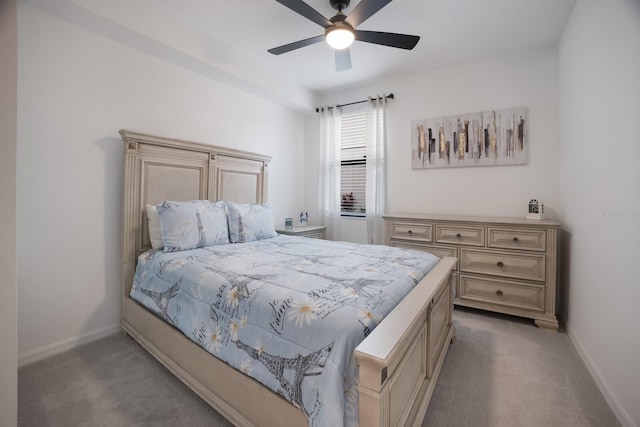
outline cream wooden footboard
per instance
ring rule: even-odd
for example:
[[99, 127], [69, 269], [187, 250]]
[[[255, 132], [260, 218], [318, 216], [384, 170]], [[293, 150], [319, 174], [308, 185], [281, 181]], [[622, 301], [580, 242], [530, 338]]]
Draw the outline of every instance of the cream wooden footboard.
[[[123, 284], [122, 328], [175, 375], [231, 422], [239, 426], [305, 426], [309, 424], [303, 413], [274, 392], [216, 358], [129, 297], [138, 254], [150, 248], [144, 206], [170, 200], [208, 199], [253, 203], [266, 201], [269, 156], [121, 130], [125, 151], [123, 194]], [[417, 426], [422, 422], [449, 344], [453, 340], [451, 275], [456, 259], [445, 256], [354, 351], [359, 365], [359, 425], [364, 426]]]
[[451, 272], [457, 258], [444, 257], [434, 268], [398, 305], [354, 351], [359, 365], [359, 425], [364, 426], [420, 426], [424, 416], [449, 345], [455, 334], [452, 318], [452, 287]]

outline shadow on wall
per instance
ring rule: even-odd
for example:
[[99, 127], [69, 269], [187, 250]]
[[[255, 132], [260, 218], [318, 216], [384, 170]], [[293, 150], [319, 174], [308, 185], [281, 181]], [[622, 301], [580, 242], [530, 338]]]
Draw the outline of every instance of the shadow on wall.
[[[100, 166], [104, 174], [104, 186], [103, 193], [105, 209], [102, 240], [104, 244], [104, 292], [105, 300], [102, 307], [109, 310], [116, 306], [118, 323], [121, 316], [121, 311], [122, 251], [122, 189], [124, 161], [123, 141], [119, 138], [109, 137], [103, 137], [94, 142], [95, 146], [104, 153], [103, 162]], [[105, 314], [101, 315], [104, 319]]]
[[568, 302], [570, 297], [570, 259], [571, 239], [572, 237], [571, 233], [561, 228], [560, 233], [560, 241], [558, 289], [557, 315], [561, 326], [566, 329], [566, 325], [570, 315]]

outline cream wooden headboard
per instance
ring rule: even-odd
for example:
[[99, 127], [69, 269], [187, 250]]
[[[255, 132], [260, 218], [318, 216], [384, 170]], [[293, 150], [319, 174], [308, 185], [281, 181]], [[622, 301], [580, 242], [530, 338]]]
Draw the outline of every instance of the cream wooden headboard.
[[132, 282], [138, 255], [151, 248], [148, 234], [145, 204], [158, 204], [166, 200], [180, 201], [201, 199], [224, 200], [240, 203], [262, 203], [267, 201], [268, 164], [272, 157], [259, 154], [176, 139], [144, 134], [123, 129], [119, 131], [124, 143], [123, 220], [123, 297], [128, 296]]

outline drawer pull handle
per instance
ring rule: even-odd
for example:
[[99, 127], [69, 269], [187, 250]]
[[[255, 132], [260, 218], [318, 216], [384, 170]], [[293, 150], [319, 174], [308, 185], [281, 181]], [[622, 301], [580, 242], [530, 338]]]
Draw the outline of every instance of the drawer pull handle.
[[412, 230], [408, 230], [408, 232], [407, 233], [411, 235], [412, 234]]
[[456, 237], [459, 239], [463, 238], [462, 237], [460, 233], [459, 233], [455, 235], [457, 236]]
[[496, 295], [499, 296], [503, 296], [503, 292], [501, 290], [497, 290], [499, 291], [496, 291]]
[[513, 242], [517, 242], [520, 240], [516, 237], [513, 237]]
[[502, 261], [498, 261], [500, 262], [497, 262], [497, 266], [500, 268], [502, 268], [504, 265]]

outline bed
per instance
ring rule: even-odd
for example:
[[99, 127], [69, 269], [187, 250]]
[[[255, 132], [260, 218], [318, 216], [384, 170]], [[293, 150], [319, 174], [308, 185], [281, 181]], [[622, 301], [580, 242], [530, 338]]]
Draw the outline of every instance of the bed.
[[[121, 130], [125, 153], [123, 191], [123, 241], [122, 328], [175, 375], [232, 423], [239, 426], [305, 426], [310, 424], [309, 410], [287, 401], [279, 394], [212, 355], [167, 321], [130, 297], [138, 258], [151, 250], [145, 206], [169, 200], [222, 200], [239, 203], [262, 203], [267, 201], [269, 157], [254, 153]], [[373, 426], [420, 425], [425, 413], [450, 342], [453, 338], [451, 277], [456, 258], [444, 257], [434, 266], [357, 346], [353, 354], [358, 370], [357, 394], [359, 426]], [[293, 245], [301, 237], [279, 236], [267, 244], [278, 241], [280, 246]]]

